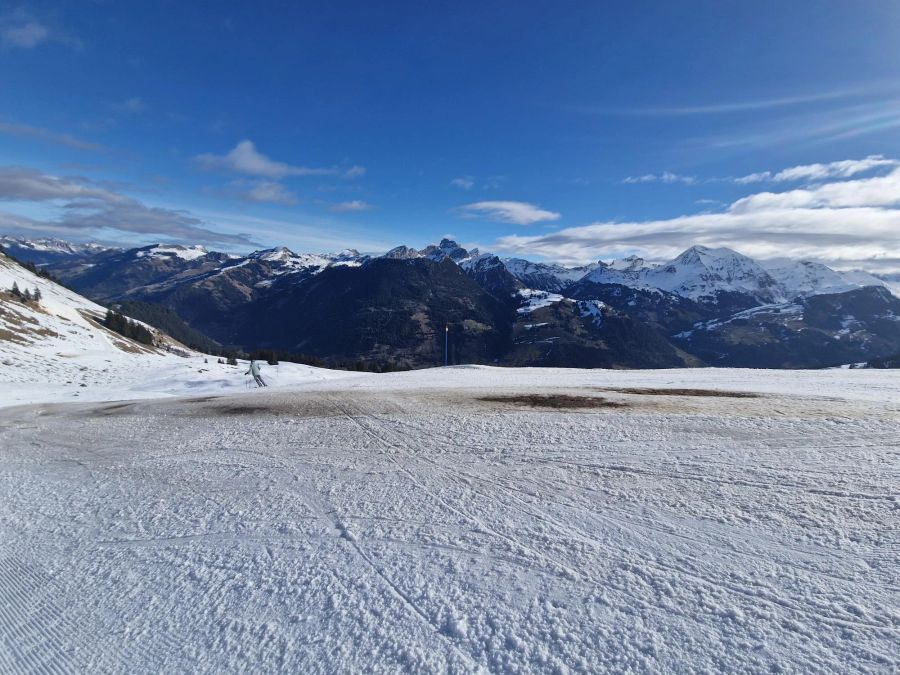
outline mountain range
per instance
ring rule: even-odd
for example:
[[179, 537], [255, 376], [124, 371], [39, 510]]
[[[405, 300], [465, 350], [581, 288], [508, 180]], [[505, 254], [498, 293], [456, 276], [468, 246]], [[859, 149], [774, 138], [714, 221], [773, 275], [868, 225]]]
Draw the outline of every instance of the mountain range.
[[193, 328], [221, 343], [247, 350], [278, 350], [334, 362], [351, 360], [377, 367], [421, 367], [443, 363], [446, 336], [449, 362], [572, 367], [668, 367], [709, 365], [761, 367], [828, 367], [900, 354], [900, 300], [893, 282], [861, 271], [843, 272], [810, 261], [759, 262], [730, 249], [693, 246], [669, 262], [654, 265], [636, 257], [575, 267], [499, 256], [465, 248], [448, 239], [420, 250], [401, 245], [378, 257], [351, 250], [325, 254], [297, 254], [282, 246], [238, 256], [194, 246], [159, 244], [122, 250], [46, 239], [30, 240], [2, 237], [0, 243], [12, 257], [37, 264], [84, 296], [103, 304], [155, 303], [172, 309]]

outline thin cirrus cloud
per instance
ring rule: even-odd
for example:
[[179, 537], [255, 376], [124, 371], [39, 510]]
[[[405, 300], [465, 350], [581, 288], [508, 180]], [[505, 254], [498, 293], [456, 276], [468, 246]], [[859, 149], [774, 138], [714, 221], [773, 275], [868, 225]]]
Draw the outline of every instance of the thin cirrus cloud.
[[900, 166], [900, 161], [880, 155], [870, 155], [862, 159], [853, 159], [794, 166], [776, 172], [770, 171], [758, 172], [736, 177], [699, 179], [695, 176], [679, 174], [667, 171], [657, 174], [651, 173], [626, 177], [621, 181], [625, 184], [636, 184], [659, 183], [693, 185], [722, 182], [744, 185], [766, 182], [782, 183], [786, 182], [817, 181], [832, 179], [850, 178], [863, 173]]
[[890, 97], [880, 97], [875, 100], [806, 111], [800, 113], [775, 116], [752, 124], [733, 128], [724, 133], [690, 140], [689, 143], [698, 144], [702, 147], [723, 150], [793, 144], [819, 145], [867, 135], [900, 127], [900, 100], [894, 95]]
[[41, 20], [23, 8], [19, 8], [10, 12], [0, 15], [0, 46], [6, 49], [33, 49], [45, 44], [54, 42], [74, 47], [81, 47], [81, 41], [59, 28]]
[[0, 201], [56, 206], [58, 211], [56, 217], [39, 219], [0, 210], [0, 228], [21, 232], [40, 231], [70, 234], [106, 231], [153, 236], [195, 243], [200, 242], [212, 244], [248, 245], [252, 243], [248, 235], [216, 232], [209, 224], [186, 211], [150, 206], [138, 200], [83, 178], [68, 178], [50, 175], [25, 167], [8, 166], [0, 168]]
[[299, 201], [296, 194], [277, 181], [259, 180], [257, 181], [237, 181], [234, 185], [240, 189], [237, 195], [246, 201], [258, 203], [265, 203], [285, 205], [296, 205]]
[[140, 97], [131, 97], [122, 101], [112, 104], [112, 108], [114, 112], [122, 114], [140, 114], [147, 111], [148, 106], [144, 100]]
[[653, 183], [657, 182], [670, 184], [675, 183], [681, 183], [691, 185], [698, 182], [696, 177], [688, 175], [682, 175], [667, 171], [657, 174], [650, 173], [636, 176], [629, 176], [621, 181], [626, 184], [634, 184]]
[[272, 179], [279, 179], [297, 176], [342, 176], [348, 178], [358, 177], [365, 173], [365, 168], [356, 165], [344, 170], [334, 167], [313, 167], [297, 166], [272, 159], [259, 151], [251, 140], [242, 140], [230, 151], [222, 155], [205, 153], [195, 156], [195, 162], [204, 170], [223, 171]]
[[647, 116], [654, 117], [679, 116], [712, 115], [762, 111], [844, 99], [855, 97], [872, 95], [890, 89], [896, 89], [895, 83], [875, 82], [870, 84], [835, 89], [805, 94], [738, 101], [719, 101], [711, 103], [669, 106], [635, 107], [581, 106], [575, 109], [581, 112], [598, 114]]
[[500, 188], [503, 183], [508, 179], [503, 175], [495, 175], [477, 178], [470, 175], [463, 175], [452, 179], [449, 183], [452, 186], [464, 190], [469, 191], [476, 188], [484, 190], [494, 190]]
[[475, 181], [474, 177], [470, 176], [461, 176], [455, 178], [450, 181], [450, 185], [464, 190], [471, 190], [475, 185]]
[[817, 260], [841, 268], [863, 268], [879, 272], [900, 272], [900, 165], [888, 174], [845, 180], [836, 179], [816, 185], [779, 192], [765, 191], [738, 199], [722, 210], [648, 221], [598, 222], [536, 236], [506, 236], [497, 241], [497, 248], [511, 253], [536, 255], [569, 263], [583, 263], [604, 256], [614, 257], [638, 252], [650, 260], [667, 260], [693, 244], [730, 247], [760, 259], [784, 257]]
[[367, 211], [375, 207], [364, 200], [351, 200], [331, 205], [329, 208], [330, 211], [342, 213]]
[[776, 182], [782, 182], [808, 180], [815, 181], [838, 178], [848, 178], [877, 169], [892, 168], [900, 166], [900, 160], [886, 158], [882, 155], [871, 155], [859, 160], [843, 160], [826, 163], [818, 163], [796, 166], [776, 172], [765, 171], [751, 174], [734, 179], [737, 184], [746, 184], [769, 181]]
[[45, 128], [22, 124], [0, 121], [0, 134], [23, 138], [29, 138], [52, 143], [83, 151], [101, 152], [105, 149], [102, 145], [84, 140], [65, 133], [58, 133]]
[[460, 215], [466, 218], [481, 218], [497, 222], [521, 225], [529, 225], [540, 222], [549, 221], [555, 221], [561, 219], [561, 214], [541, 208], [531, 203], [515, 201], [481, 201], [457, 207], [455, 211]]

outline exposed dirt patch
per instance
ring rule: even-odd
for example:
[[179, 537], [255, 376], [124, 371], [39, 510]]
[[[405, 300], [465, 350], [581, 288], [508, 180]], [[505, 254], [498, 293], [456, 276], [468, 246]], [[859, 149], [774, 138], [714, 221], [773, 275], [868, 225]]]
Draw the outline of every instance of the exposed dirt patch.
[[129, 403], [120, 403], [106, 406], [98, 411], [104, 413], [110, 413], [125, 410], [133, 407], [133, 404]]
[[[192, 416], [210, 417], [261, 416], [280, 416], [296, 418], [334, 417], [342, 414], [332, 406], [316, 398], [287, 401], [281, 400], [269, 402], [264, 400], [258, 401], [233, 401], [223, 396], [219, 402], [215, 402], [215, 397], [211, 397], [211, 401], [207, 405], [191, 406], [187, 409], [186, 414]], [[193, 402], [201, 402], [194, 398]]]
[[200, 397], [185, 399], [184, 400], [185, 403], [203, 403], [213, 401], [222, 397], [218, 396], [206, 396], [204, 397]]
[[662, 396], [718, 397], [731, 398], [762, 398], [759, 394], [748, 392], [741, 392], [720, 390], [669, 388], [605, 388], [598, 391], [610, 391], [618, 393], [639, 395]]
[[251, 405], [237, 405], [209, 407], [203, 409], [211, 415], [232, 416], [266, 414], [283, 414], [288, 411], [273, 406]]
[[611, 408], [623, 408], [628, 406], [624, 403], [613, 401], [600, 397], [592, 396], [581, 396], [562, 394], [548, 394], [542, 395], [531, 394], [527, 395], [503, 395], [480, 397], [479, 401], [498, 403], [507, 403], [527, 407], [549, 409], [588, 409]]

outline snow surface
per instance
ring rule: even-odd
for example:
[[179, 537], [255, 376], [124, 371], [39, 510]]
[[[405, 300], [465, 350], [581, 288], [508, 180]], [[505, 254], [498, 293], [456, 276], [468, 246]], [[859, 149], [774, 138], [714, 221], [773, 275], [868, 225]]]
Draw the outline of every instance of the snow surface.
[[49, 252], [70, 255], [81, 255], [109, 250], [111, 248], [94, 242], [86, 243], [77, 243], [51, 238], [40, 238], [32, 240], [8, 236], [0, 236], [0, 245], [7, 247], [14, 247], [43, 252]]
[[516, 310], [520, 314], [529, 314], [538, 309], [550, 306], [566, 299], [561, 294], [554, 293], [532, 289], [519, 289], [516, 293], [522, 300], [524, 304]]
[[168, 245], [160, 244], [144, 250], [141, 250], [136, 253], [137, 257], [143, 257], [147, 256], [155, 258], [164, 257], [175, 257], [189, 261], [204, 257], [209, 253], [207, 249], [200, 245], [196, 245], [187, 247], [179, 245]]
[[578, 301], [577, 305], [579, 312], [582, 317], [592, 317], [592, 322], [596, 325], [601, 325], [603, 321], [603, 310], [609, 308], [604, 302], [597, 300], [587, 300], [585, 301]]
[[[306, 384], [217, 395], [206, 373], [166, 379], [144, 372], [155, 394], [207, 393], [178, 399], [107, 403], [39, 404], [0, 411], [0, 671], [157, 672], [891, 672], [899, 668], [900, 612], [898, 519], [900, 381], [893, 372], [872, 370], [786, 371], [722, 370], [606, 371], [457, 367], [383, 375], [309, 372]], [[521, 396], [600, 397], [624, 407], [567, 409], [503, 400]], [[721, 395], [665, 395], [663, 389], [717, 390]], [[118, 399], [124, 390], [97, 384], [88, 388]], [[757, 392], [758, 398], [732, 398], [735, 392]]]

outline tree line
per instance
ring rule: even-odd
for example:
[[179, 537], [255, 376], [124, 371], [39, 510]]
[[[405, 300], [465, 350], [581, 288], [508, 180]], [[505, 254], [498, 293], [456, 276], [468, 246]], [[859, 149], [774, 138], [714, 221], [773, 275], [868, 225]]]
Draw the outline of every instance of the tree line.
[[22, 302], [26, 303], [34, 301], [39, 303], [42, 299], [42, 295], [39, 288], [35, 287], [33, 292], [26, 288], [23, 292], [18, 286], [17, 282], [14, 281], [12, 286], [7, 292], [14, 298]]
[[150, 346], [154, 346], [154, 336], [151, 331], [141, 324], [111, 309], [108, 308], [103, 324], [107, 328], [125, 337]]

